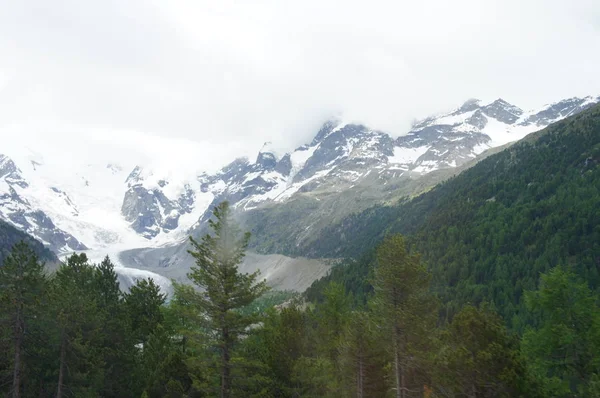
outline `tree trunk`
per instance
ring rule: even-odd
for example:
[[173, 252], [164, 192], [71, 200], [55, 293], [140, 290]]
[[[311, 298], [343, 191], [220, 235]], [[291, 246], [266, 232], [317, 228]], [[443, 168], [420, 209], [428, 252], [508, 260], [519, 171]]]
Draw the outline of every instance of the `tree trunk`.
[[402, 381], [403, 378], [401, 374], [400, 355], [398, 346], [397, 341], [394, 345], [394, 362], [395, 374], [396, 394], [396, 398], [403, 398]]
[[229, 333], [226, 328], [223, 332], [223, 350], [222, 355], [221, 384], [221, 398], [229, 398], [230, 394], [230, 363], [229, 365], [230, 360]]
[[22, 349], [24, 330], [24, 324], [23, 320], [22, 307], [21, 303], [19, 303], [17, 309], [15, 324], [15, 355], [14, 360], [13, 383], [13, 398], [20, 398], [21, 372], [21, 366], [22, 368], [21, 359]]
[[56, 398], [62, 398], [63, 394], [64, 375], [66, 367], [65, 360], [66, 362], [66, 339], [65, 332], [63, 331], [61, 340], [60, 357], [59, 375], [58, 382], [57, 393]]
[[406, 385], [404, 364], [402, 364], [402, 359], [401, 346], [403, 349], [406, 345], [401, 344], [402, 336], [402, 332], [400, 327], [396, 326], [394, 329], [394, 363], [395, 371], [396, 393], [396, 398], [406, 398], [407, 394], [407, 389]]
[[404, 368], [402, 365], [400, 369], [401, 374], [400, 378], [401, 382], [401, 394], [402, 398], [406, 398], [407, 394], [407, 389], [405, 379], [405, 375]]
[[358, 367], [357, 388], [357, 398], [364, 398], [364, 359], [361, 354], [360, 356], [359, 354], [358, 363]]
[[[474, 370], [471, 375], [471, 383], [470, 394], [467, 396], [470, 398], [477, 398], [476, 371]], [[475, 357], [475, 353], [471, 352], [472, 359], [473, 363], [476, 363]]]

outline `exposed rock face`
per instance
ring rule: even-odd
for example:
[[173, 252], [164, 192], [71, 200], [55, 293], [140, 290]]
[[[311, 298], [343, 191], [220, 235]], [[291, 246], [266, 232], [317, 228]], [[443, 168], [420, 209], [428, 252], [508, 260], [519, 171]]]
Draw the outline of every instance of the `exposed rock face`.
[[499, 99], [481, 108], [481, 110], [485, 115], [495, 119], [503, 123], [508, 124], [512, 124], [516, 122], [520, 118], [523, 113], [523, 110], [513, 105], [512, 105], [501, 99]]
[[[0, 155], [0, 218], [37, 239], [52, 250], [56, 252], [75, 250], [84, 250], [88, 248], [73, 236], [57, 227], [48, 215], [41, 210], [28, 199], [31, 189], [30, 184], [24, 179], [20, 170], [11, 159], [4, 155]], [[56, 187], [52, 192], [62, 197], [66, 202], [70, 198]]]
[[195, 194], [189, 185], [185, 185], [183, 191], [178, 193], [175, 198], [168, 198], [164, 192], [170, 182], [163, 180], [158, 180], [156, 187], [148, 187], [144, 185], [144, 177], [142, 168], [136, 167], [131, 173], [126, 181], [128, 188], [125, 194], [121, 211], [123, 216], [137, 233], [148, 239], [153, 238], [162, 231], [167, 233], [178, 228], [179, 224], [179, 218], [184, 214], [188, 214], [194, 209]]
[[[407, 134], [394, 139], [387, 133], [371, 129], [363, 125], [332, 120], [324, 123], [310, 143], [281, 156], [271, 149], [270, 143], [265, 143], [254, 162], [244, 158], [235, 160], [215, 174], [203, 174], [175, 196], [163, 194], [168, 190], [168, 181], [149, 186], [141, 169], [135, 169], [127, 180], [128, 187], [121, 211], [136, 232], [151, 240], [159, 233], [168, 233], [179, 228], [178, 218], [195, 210], [201, 214], [198, 226], [202, 226], [209, 217], [212, 206], [224, 200], [230, 201], [239, 214], [260, 208], [278, 206], [304, 197], [327, 201], [333, 197], [369, 187], [369, 193], [363, 192], [359, 207], [347, 206], [347, 212], [357, 211], [366, 205], [390, 199], [394, 191], [412, 194], [400, 188], [435, 171], [451, 170], [469, 162], [487, 149], [515, 141], [552, 122], [584, 109], [599, 100], [591, 97], [583, 99], [572, 99], [549, 105], [539, 111], [526, 112], [502, 99], [486, 104], [473, 98], [449, 113], [429, 117], [416, 123]], [[196, 197], [198, 191], [208, 196], [210, 200], [199, 206]], [[426, 184], [412, 184], [424, 189]], [[426, 180], [433, 183], [441, 177]]]
[[595, 97], [587, 96], [589, 97], [579, 98], [576, 97], [563, 100], [553, 104], [548, 105], [543, 109], [526, 117], [521, 123], [524, 125], [534, 124], [537, 126], [546, 126], [552, 123], [567, 117], [578, 113], [591, 107], [600, 102], [600, 97], [593, 98]]

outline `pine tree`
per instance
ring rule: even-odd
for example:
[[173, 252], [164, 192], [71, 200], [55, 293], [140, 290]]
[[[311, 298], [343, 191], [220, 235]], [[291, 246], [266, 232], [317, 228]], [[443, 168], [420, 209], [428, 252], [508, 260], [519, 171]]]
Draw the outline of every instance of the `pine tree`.
[[362, 398], [385, 395], [382, 370], [383, 364], [381, 360], [383, 352], [381, 345], [377, 340], [374, 331], [376, 326], [371, 319], [369, 313], [361, 311], [353, 311], [350, 316], [350, 320], [341, 338], [340, 349], [339, 347], [342, 368], [345, 379], [344, 389], [347, 396]]
[[66, 264], [62, 264], [52, 279], [51, 294], [52, 306], [56, 324], [59, 366], [56, 393], [56, 398], [62, 398], [68, 390], [73, 394], [85, 396], [93, 395], [99, 389], [102, 382], [102, 359], [99, 353], [101, 344], [102, 319], [99, 312], [94, 290], [95, 284], [95, 268], [89, 263], [86, 254], [74, 254], [67, 259]]
[[351, 298], [347, 295], [343, 286], [337, 282], [333, 282], [324, 289], [324, 301], [318, 305], [315, 312], [317, 313], [320, 330], [319, 343], [321, 352], [327, 356], [333, 363], [337, 363], [339, 352], [340, 340], [348, 322], [351, 310]]
[[12, 398], [22, 397], [22, 373], [25, 366], [25, 348], [27, 336], [30, 335], [31, 322], [40, 312], [40, 304], [44, 297], [47, 282], [44, 272], [44, 265], [38, 261], [38, 257], [25, 242], [21, 242], [14, 246], [13, 250], [0, 267], [0, 325], [6, 326], [12, 338]]
[[454, 318], [448, 328], [442, 335], [443, 345], [437, 357], [438, 364], [437, 368], [438, 372], [434, 387], [438, 392], [446, 394], [450, 393], [454, 396], [465, 396], [471, 398], [492, 396], [497, 397], [535, 397], [531, 383], [527, 383], [525, 370], [519, 354], [518, 340], [509, 335], [503, 323], [502, 319], [486, 307], [478, 308], [469, 305], [463, 308]]
[[232, 352], [234, 346], [241, 336], [247, 333], [249, 326], [256, 322], [256, 316], [240, 314], [239, 310], [248, 305], [267, 291], [266, 281], [256, 282], [260, 271], [250, 274], [239, 273], [238, 267], [244, 258], [250, 236], [249, 232], [242, 234], [238, 226], [233, 222], [230, 208], [228, 202], [223, 202], [213, 209], [214, 220], [208, 221], [213, 233], [204, 235], [200, 242], [190, 238], [193, 249], [189, 251], [196, 261], [196, 265], [187, 276], [202, 290], [195, 302], [199, 309], [206, 317], [206, 328], [216, 334], [216, 346], [220, 351], [220, 375], [221, 383], [220, 394], [222, 398], [228, 398], [231, 394], [232, 386], [231, 382]]
[[125, 296], [125, 305], [127, 313], [131, 323], [132, 332], [137, 344], [145, 344], [148, 340], [159, 324], [163, 323], [164, 317], [160, 307], [166, 302], [166, 295], [162, 293], [159, 286], [150, 278], [137, 280], [130, 290]]
[[421, 393], [424, 381], [421, 375], [425, 367], [423, 365], [430, 342], [430, 333], [434, 328], [436, 316], [436, 301], [429, 292], [430, 275], [420, 263], [419, 256], [408, 253], [402, 236], [396, 235], [386, 239], [377, 250], [374, 284], [374, 295], [370, 302], [383, 336], [388, 342], [392, 356], [393, 375], [395, 394], [397, 398], [405, 398], [410, 395]]
[[107, 256], [100, 264], [96, 265], [94, 276], [93, 289], [94, 298], [97, 306], [97, 315], [101, 320], [103, 326], [99, 338], [99, 342], [103, 365], [103, 376], [104, 381], [100, 395], [104, 397], [114, 397], [139, 395], [136, 390], [139, 383], [135, 383], [132, 377], [135, 363], [136, 351], [134, 339], [132, 335], [130, 318], [127, 313], [114, 265]]
[[581, 281], [571, 272], [561, 267], [555, 267], [546, 274], [542, 274], [539, 290], [525, 293], [528, 307], [540, 320], [539, 327], [527, 329], [523, 337], [523, 349], [531, 369], [545, 384], [547, 391], [552, 392], [553, 396], [574, 396], [578, 393], [582, 396], [592, 396], [587, 385], [592, 380], [598, 380], [600, 373], [600, 308], [597, 303], [597, 298], [589, 288], [586, 282]]
[[262, 326], [256, 329], [253, 334], [243, 340], [242, 347], [244, 357], [253, 359], [253, 366], [246, 373], [246, 377], [252, 384], [245, 391], [248, 396], [261, 396], [292, 397], [297, 396], [293, 380], [295, 363], [303, 354], [306, 343], [305, 332], [306, 314], [293, 304], [289, 307], [278, 309], [272, 308], [267, 311], [263, 319]]

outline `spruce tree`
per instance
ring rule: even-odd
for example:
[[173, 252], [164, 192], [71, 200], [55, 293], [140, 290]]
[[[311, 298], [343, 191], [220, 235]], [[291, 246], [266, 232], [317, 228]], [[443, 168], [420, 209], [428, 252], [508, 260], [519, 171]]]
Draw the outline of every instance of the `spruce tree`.
[[241, 274], [238, 267], [243, 261], [251, 233], [243, 233], [233, 221], [229, 202], [223, 202], [214, 208], [213, 213], [214, 218], [208, 222], [213, 234], [206, 234], [199, 242], [190, 237], [192, 248], [189, 252], [195, 259], [196, 264], [188, 275], [192, 282], [202, 290], [195, 301], [198, 308], [206, 317], [206, 328], [215, 334], [215, 346], [220, 352], [220, 397], [227, 398], [232, 394], [232, 351], [239, 338], [247, 333], [250, 326], [257, 321], [256, 316], [242, 314], [239, 310], [248, 305], [268, 290], [265, 281], [258, 282], [259, 271], [251, 274]]
[[103, 367], [104, 382], [100, 395], [104, 397], [114, 397], [139, 395], [135, 389], [138, 383], [133, 382], [132, 378], [137, 350], [134, 345], [134, 339], [132, 335], [130, 318], [127, 313], [114, 265], [108, 256], [99, 264], [95, 266], [93, 292], [97, 307], [97, 315], [101, 320], [103, 326], [99, 338]]
[[383, 371], [383, 365], [381, 359], [385, 351], [378, 340], [375, 332], [376, 326], [371, 319], [369, 312], [355, 311], [351, 313], [350, 320], [346, 327], [342, 336], [339, 351], [340, 351], [341, 365], [345, 381], [343, 385], [346, 395], [359, 398], [364, 398], [374, 396], [385, 396]]
[[374, 284], [374, 295], [370, 302], [384, 339], [388, 340], [392, 358], [392, 363], [395, 397], [404, 398], [422, 391], [425, 381], [422, 376], [425, 366], [426, 353], [430, 348], [430, 332], [434, 329], [436, 316], [436, 301], [429, 291], [430, 275], [421, 263], [418, 255], [410, 254], [401, 235], [396, 235], [386, 239], [377, 250]]
[[597, 297], [589, 288], [587, 284], [566, 268], [556, 267], [541, 276], [541, 282], [538, 290], [526, 293], [527, 307], [541, 320], [536, 328], [528, 328], [523, 336], [522, 346], [530, 368], [535, 375], [539, 377], [548, 392], [557, 397], [584, 396], [593, 396], [591, 391], [597, 388], [592, 381], [597, 382], [600, 377], [600, 308], [597, 302]]
[[537, 396], [534, 385], [527, 380], [527, 373], [520, 358], [518, 340], [509, 334], [500, 317], [485, 306], [478, 308], [468, 305], [463, 308], [453, 319], [447, 330], [442, 333], [442, 339], [444, 343], [437, 356], [437, 373], [433, 387], [440, 393], [450, 393], [454, 396], [465, 396], [470, 398], [483, 397], [533, 397]]
[[150, 278], [137, 280], [130, 289], [129, 293], [125, 295], [125, 307], [131, 323], [132, 332], [137, 344], [145, 344], [156, 329], [158, 325], [163, 323], [164, 317], [160, 307], [166, 302], [166, 295], [162, 293], [159, 286]]
[[68, 393], [81, 396], [91, 396], [99, 389], [103, 381], [102, 370], [103, 366], [100, 351], [102, 331], [102, 319], [95, 294], [95, 268], [89, 263], [86, 254], [72, 254], [54, 275], [51, 286], [51, 293], [52, 309], [56, 324], [56, 337], [58, 348], [58, 374], [55, 397], [60, 398]]
[[335, 364], [338, 360], [340, 341], [344, 330], [350, 318], [351, 306], [351, 297], [346, 294], [344, 286], [336, 282], [332, 282], [324, 291], [324, 301], [316, 307], [316, 311], [320, 328], [319, 333], [319, 344], [321, 353], [326, 356]]
[[8, 352], [12, 353], [12, 358], [0, 358], [4, 361], [12, 361], [12, 397], [17, 398], [22, 396], [22, 374], [25, 367], [26, 340], [31, 334], [32, 323], [40, 312], [40, 306], [47, 282], [44, 272], [44, 265], [38, 261], [38, 257], [25, 242], [21, 242], [15, 246], [0, 268], [0, 327], [8, 329], [12, 342]]

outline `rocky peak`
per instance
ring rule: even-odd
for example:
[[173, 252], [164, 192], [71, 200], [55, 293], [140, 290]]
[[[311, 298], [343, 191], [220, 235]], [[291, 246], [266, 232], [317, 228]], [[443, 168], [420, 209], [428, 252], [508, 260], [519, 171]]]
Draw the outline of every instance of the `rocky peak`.
[[266, 142], [262, 148], [259, 152], [255, 164], [260, 168], [264, 170], [273, 170], [277, 165], [278, 161], [276, 153], [272, 146], [271, 142]]
[[135, 167], [128, 176], [125, 181], [128, 187], [141, 183], [143, 180], [142, 174], [143, 170], [140, 166], [135, 166]]
[[222, 179], [226, 181], [231, 179], [240, 174], [244, 173], [250, 165], [249, 161], [246, 157], [242, 157], [236, 159], [232, 162], [224, 167], [218, 174]]
[[[301, 169], [294, 178], [294, 182], [299, 182], [316, 174], [337, 167], [351, 159], [355, 162], [364, 161], [370, 159], [380, 159], [393, 153], [393, 141], [390, 136], [384, 133], [371, 130], [361, 124], [339, 124], [334, 127], [328, 122], [319, 132], [313, 143], [319, 141], [316, 145], [310, 145], [314, 150], [313, 154], [306, 161]], [[322, 134], [326, 130], [327, 134]]]
[[464, 113], [473, 111], [479, 109], [481, 100], [475, 98], [471, 98], [464, 102], [454, 113]]
[[280, 159], [276, 166], [274, 170], [275, 171], [283, 176], [287, 177], [290, 175], [293, 166], [291, 160], [291, 156], [288, 152]]
[[22, 188], [28, 187], [28, 183], [21, 177], [21, 172], [12, 159], [4, 155], [0, 154], [0, 178], [2, 178], [11, 185], [16, 185]]
[[523, 110], [499, 98], [491, 103], [487, 105], [482, 107], [481, 109], [484, 114], [502, 122], [506, 124], [512, 124], [516, 122], [523, 113]]
[[465, 124], [466, 123], [478, 129], [484, 129], [488, 122], [488, 120], [484, 115], [483, 111], [481, 109], [477, 109], [473, 114], [472, 116], [465, 120]]
[[537, 126], [545, 126], [558, 120], [575, 114], [591, 107], [600, 102], [600, 97], [587, 96], [582, 98], [576, 97], [571, 98], [547, 105], [540, 111], [527, 117], [521, 124], [526, 125], [533, 124]]
[[[30, 183], [21, 175], [21, 171], [11, 158], [0, 154], [0, 179], [4, 180], [0, 187], [0, 217], [16, 227], [28, 233], [43, 242], [48, 247], [57, 252], [72, 250], [86, 250], [86, 246], [68, 233], [57, 227], [47, 214], [36, 207], [35, 202], [31, 200]], [[51, 188], [50, 192], [59, 195], [71, 207], [75, 207], [68, 196], [56, 188]]]
[[18, 169], [12, 160], [8, 157], [4, 155], [0, 154], [0, 177], [2, 177], [6, 176], [10, 174], [17, 173]]

